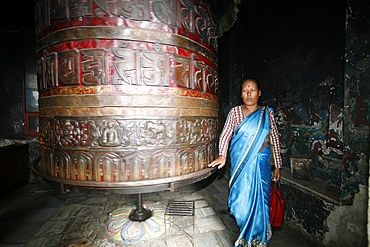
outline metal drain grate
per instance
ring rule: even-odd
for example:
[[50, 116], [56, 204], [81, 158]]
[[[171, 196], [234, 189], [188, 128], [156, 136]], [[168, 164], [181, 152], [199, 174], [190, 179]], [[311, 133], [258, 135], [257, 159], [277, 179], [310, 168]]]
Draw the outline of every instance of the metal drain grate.
[[194, 201], [173, 201], [169, 203], [166, 209], [166, 213], [167, 215], [180, 216], [193, 216], [194, 214]]

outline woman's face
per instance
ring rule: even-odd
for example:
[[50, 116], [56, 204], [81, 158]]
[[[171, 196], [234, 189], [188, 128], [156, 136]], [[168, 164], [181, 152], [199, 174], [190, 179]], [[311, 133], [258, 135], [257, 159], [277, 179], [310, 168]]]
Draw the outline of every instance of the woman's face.
[[251, 80], [245, 80], [242, 85], [242, 89], [241, 96], [243, 101], [246, 106], [252, 106], [257, 105], [259, 97], [260, 97], [261, 93], [261, 92], [258, 88], [257, 83]]

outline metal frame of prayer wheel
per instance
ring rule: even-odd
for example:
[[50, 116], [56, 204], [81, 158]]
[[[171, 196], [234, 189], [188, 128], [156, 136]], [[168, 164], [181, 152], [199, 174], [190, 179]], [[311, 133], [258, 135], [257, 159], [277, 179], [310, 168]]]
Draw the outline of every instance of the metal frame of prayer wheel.
[[41, 161], [35, 171], [45, 179], [64, 184], [88, 187], [119, 188], [129, 193], [164, 190], [196, 182], [209, 176], [214, 170], [206, 166], [217, 155], [218, 111], [217, 84], [217, 42], [213, 12], [202, 1], [176, 0], [171, 1], [153, 0], [130, 1], [126, 0], [76, 0], [72, 1], [38, 0], [36, 4], [36, 23], [39, 96]]

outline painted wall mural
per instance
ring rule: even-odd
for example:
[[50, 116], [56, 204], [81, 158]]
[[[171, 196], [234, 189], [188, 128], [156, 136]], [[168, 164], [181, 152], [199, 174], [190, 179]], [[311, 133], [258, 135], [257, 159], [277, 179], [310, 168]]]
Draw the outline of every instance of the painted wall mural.
[[293, 155], [306, 155], [314, 160], [314, 177], [322, 179], [327, 182], [340, 187], [340, 178], [341, 166], [343, 155], [343, 116], [341, 108], [337, 103], [327, 100], [336, 88], [344, 85], [333, 83], [333, 78], [327, 78], [322, 82], [318, 88], [314, 89], [307, 95], [307, 91], [298, 97], [293, 101], [289, 99], [278, 102], [276, 117], [278, 126], [281, 136], [281, 141], [283, 149], [282, 154], [284, 161], [284, 166], [290, 168], [290, 160]]

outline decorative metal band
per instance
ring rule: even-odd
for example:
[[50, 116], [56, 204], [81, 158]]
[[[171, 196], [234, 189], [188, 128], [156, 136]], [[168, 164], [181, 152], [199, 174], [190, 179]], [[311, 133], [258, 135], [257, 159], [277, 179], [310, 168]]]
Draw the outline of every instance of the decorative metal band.
[[101, 150], [116, 148], [140, 149], [173, 148], [187, 147], [197, 143], [201, 145], [208, 142], [214, 142], [217, 138], [218, 122], [217, 118], [194, 117], [180, 118], [154, 119], [148, 120], [132, 117], [131, 119], [115, 117], [117, 118], [97, 117], [63, 118], [60, 117], [56, 118], [40, 118], [40, 141], [43, 145], [54, 146], [57, 148], [82, 149], [93, 148]]
[[45, 179], [51, 181], [61, 184], [62, 194], [65, 190], [64, 185], [80, 186], [85, 187], [103, 188], [107, 188], [111, 189], [118, 188], [120, 193], [129, 194], [148, 193], [167, 190], [173, 191], [174, 189], [182, 187], [202, 180], [208, 177], [214, 173], [218, 169], [212, 168], [206, 168], [199, 171], [183, 175], [165, 178], [147, 180], [127, 181], [118, 181], [107, 182], [88, 180], [76, 180], [63, 178], [55, 176], [51, 176], [47, 174], [41, 170], [39, 165], [32, 167], [35, 174], [39, 175]]
[[189, 146], [188, 148], [174, 149], [169, 148], [163, 149], [158, 148], [138, 151], [134, 149], [126, 149], [111, 151], [95, 151], [93, 148], [88, 151], [52, 148], [41, 144], [42, 149], [41, 170], [46, 174], [57, 177], [74, 180], [83, 180], [107, 182], [122, 182], [166, 178], [183, 175], [199, 171], [206, 168], [209, 162], [216, 158], [216, 142], [214, 141], [207, 144]]
[[[123, 30], [127, 27], [132, 27], [136, 29], [134, 33], [129, 30], [129, 37], [137, 37], [137, 40], [144, 40], [146, 38], [137, 33], [141, 29], [159, 31], [181, 35], [185, 37], [191, 37], [198, 43], [203, 43], [217, 50], [217, 42], [216, 25], [214, 20], [214, 16], [203, 1], [173, 0], [169, 1], [159, 0], [142, 0], [138, 1], [118, 0], [97, 0], [71, 1], [61, 1], [39, 0], [36, 4], [35, 12], [38, 17], [36, 23], [36, 32], [41, 40], [46, 36], [53, 35], [54, 31], [64, 28], [83, 26], [85, 27], [90, 26], [96, 27], [103, 26], [116, 26]], [[51, 40], [59, 40], [58, 37], [48, 37], [48, 41], [44, 41], [42, 47], [55, 42]], [[105, 38], [110, 36], [108, 31], [103, 34], [95, 37], [99, 38]], [[74, 36], [66, 35], [70, 38], [78, 37], [78, 32]], [[111, 33], [118, 33], [115, 30]], [[92, 37], [95, 36], [92, 31]], [[126, 36], [125, 32], [122, 36]]]
[[137, 119], [160, 119], [172, 117], [184, 117], [201, 116], [206, 118], [209, 117], [214, 117], [218, 116], [218, 111], [199, 108], [185, 109], [187, 108], [128, 108], [106, 107], [97, 108], [83, 107], [76, 107], [72, 108], [61, 108], [43, 109], [40, 113], [43, 117], [64, 116], [71, 116], [84, 117], [89, 116], [93, 117], [98, 116], [115, 116], [120, 115], [124, 118], [132, 118], [129, 116], [133, 116]]
[[179, 97], [167, 97], [151, 95], [72, 95], [68, 96], [62, 95], [45, 98], [41, 98], [39, 102], [40, 106], [40, 111], [44, 117], [48, 115], [66, 116], [75, 115], [80, 116], [86, 114], [90, 116], [94, 116], [94, 112], [98, 112], [99, 114], [110, 115], [117, 113], [116, 115], [127, 115], [122, 113], [127, 112], [136, 113], [133, 115], [138, 115], [140, 111], [147, 116], [166, 115], [181, 116], [186, 112], [190, 113], [193, 112], [197, 115], [202, 115], [206, 112], [216, 114], [217, 117], [218, 107], [217, 102], [206, 100], [201, 98]]
[[71, 180], [79, 180], [107, 182], [122, 182], [168, 178], [175, 176], [181, 176], [205, 169], [210, 161], [217, 157], [217, 135], [218, 123], [217, 118], [192, 117], [186, 118], [158, 119], [147, 120], [137, 119], [109, 118], [105, 117], [97, 118], [59, 118], [41, 118], [40, 123], [41, 165], [41, 171], [51, 176]]
[[98, 27], [76, 27], [59, 30], [53, 33], [49, 34], [38, 42], [38, 51], [42, 51], [48, 47], [67, 41], [76, 41], [84, 39], [109, 39], [125, 41], [136, 41], [152, 43], [159, 45], [170, 45], [185, 49], [191, 50], [204, 56], [217, 64], [217, 58], [216, 54], [205, 47], [193, 41], [186, 37], [175, 34], [152, 30], [144, 30], [131, 28], [115, 27]]
[[75, 86], [53, 87], [41, 91], [42, 97], [47, 97], [57, 95], [82, 95], [99, 94], [106, 95], [104, 94], [115, 95], [155, 95], [165, 97], [178, 97], [182, 96], [198, 98], [202, 98], [217, 102], [218, 100], [216, 95], [192, 89], [181, 88], [175, 87], [150, 87], [119, 85], [105, 85], [83, 86], [77, 85]]

